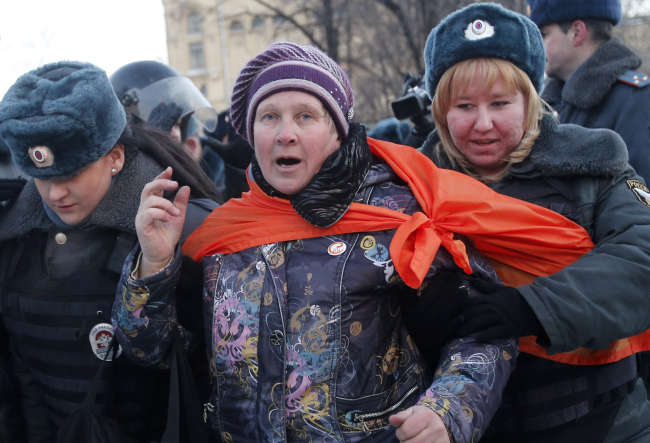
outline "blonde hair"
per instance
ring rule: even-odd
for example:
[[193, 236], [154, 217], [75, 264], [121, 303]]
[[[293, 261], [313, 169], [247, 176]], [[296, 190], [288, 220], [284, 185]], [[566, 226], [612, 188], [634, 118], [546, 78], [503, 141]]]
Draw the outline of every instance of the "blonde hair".
[[[438, 155], [442, 155], [442, 149], [455, 167], [460, 167], [466, 174], [484, 182], [498, 181], [510, 171], [511, 165], [523, 161], [529, 154], [540, 132], [540, 124], [542, 117], [546, 114], [548, 105], [540, 98], [527, 74], [509, 61], [493, 58], [475, 58], [459, 62], [444, 73], [438, 85], [433, 99], [432, 110], [435, 122], [441, 141], [437, 147]], [[489, 175], [480, 175], [475, 168], [453, 143], [446, 117], [453, 99], [464, 93], [477, 75], [482, 79], [482, 83], [486, 89], [491, 89], [498, 80], [502, 79], [505, 90], [511, 93], [518, 91], [524, 96], [525, 104], [524, 136], [514, 151], [505, 159], [506, 163], [500, 172]]]

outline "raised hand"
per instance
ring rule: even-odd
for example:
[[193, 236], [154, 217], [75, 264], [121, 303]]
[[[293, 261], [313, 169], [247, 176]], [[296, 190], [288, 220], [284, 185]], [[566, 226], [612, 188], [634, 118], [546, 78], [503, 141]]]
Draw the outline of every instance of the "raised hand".
[[400, 442], [413, 443], [450, 443], [449, 435], [442, 419], [432, 410], [424, 406], [413, 406], [411, 408], [389, 417], [390, 424], [397, 428], [396, 435]]
[[186, 212], [190, 191], [189, 187], [182, 187], [177, 193], [173, 203], [163, 197], [163, 191], [173, 191], [178, 187], [178, 183], [170, 179], [172, 175], [172, 168], [169, 167], [143, 188], [140, 205], [135, 221], [137, 234], [142, 252], [139, 271], [139, 278], [148, 277], [166, 266], [172, 258], [181, 234]]

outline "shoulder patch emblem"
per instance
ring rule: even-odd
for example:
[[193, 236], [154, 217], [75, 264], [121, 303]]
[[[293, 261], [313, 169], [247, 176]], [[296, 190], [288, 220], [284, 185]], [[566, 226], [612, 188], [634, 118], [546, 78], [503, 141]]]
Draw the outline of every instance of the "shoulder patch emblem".
[[638, 88], [643, 88], [650, 85], [650, 77], [642, 72], [629, 70], [622, 75], [616, 79], [620, 82], [625, 83]]
[[637, 180], [628, 180], [626, 182], [631, 190], [633, 191], [640, 202], [649, 207], [650, 207], [650, 191], [646, 185], [642, 182]]

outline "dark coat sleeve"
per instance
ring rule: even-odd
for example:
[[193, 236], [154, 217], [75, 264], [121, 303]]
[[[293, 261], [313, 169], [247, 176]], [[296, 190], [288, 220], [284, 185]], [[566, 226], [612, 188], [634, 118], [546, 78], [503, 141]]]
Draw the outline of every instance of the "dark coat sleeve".
[[185, 221], [183, 227], [180, 240], [181, 244], [183, 244], [189, 235], [202, 224], [205, 218], [215, 209], [220, 205], [218, 203], [208, 199], [191, 199], [188, 204]]
[[643, 203], [628, 185], [627, 180], [641, 180], [629, 167], [624, 173], [612, 179], [599, 179], [597, 183], [597, 199], [593, 209], [593, 237], [595, 248], [576, 262], [554, 275], [535, 279], [534, 283], [518, 288], [535, 312], [550, 339], [549, 353], [567, 352], [582, 347], [593, 349], [604, 349], [615, 340], [636, 335], [650, 328], [650, 297], [648, 293], [650, 286], [650, 207]]

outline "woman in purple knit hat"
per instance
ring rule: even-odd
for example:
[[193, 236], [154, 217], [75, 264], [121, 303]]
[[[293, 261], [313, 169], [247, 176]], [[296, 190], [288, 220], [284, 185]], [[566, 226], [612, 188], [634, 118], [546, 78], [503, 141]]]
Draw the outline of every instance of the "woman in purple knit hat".
[[[352, 122], [354, 100], [348, 75], [332, 60], [314, 47], [278, 42], [250, 61], [240, 74], [233, 92], [231, 111], [233, 127], [254, 146], [255, 156], [248, 171], [251, 193], [225, 207], [253, 202], [232, 218], [242, 218], [230, 228], [243, 230], [245, 209], [254, 216], [270, 214], [265, 223], [270, 239], [255, 246], [202, 255], [204, 318], [213, 385], [211, 399], [205, 406], [205, 419], [221, 442], [470, 442], [478, 440], [500, 402], [500, 395], [514, 366], [518, 348], [513, 340], [477, 344], [471, 337], [446, 343], [438, 369], [427, 367], [402, 323], [398, 298], [406, 290], [388, 251], [396, 229], [345, 232], [334, 235], [295, 237], [280, 241], [270, 240], [289, 227], [271, 214], [290, 211], [302, 231], [335, 227], [354, 202], [410, 215], [422, 210], [411, 190], [381, 158], [372, 155], [363, 127]], [[129, 358], [149, 367], [164, 364], [170, 344], [170, 326], [177, 325], [173, 290], [180, 274], [181, 254], [176, 245], [185, 202], [161, 199], [162, 191], [175, 189], [176, 183], [160, 178], [145, 186], [136, 226], [141, 246], [127, 259], [112, 316], [118, 339]], [[450, 253], [440, 248], [425, 280], [434, 291], [446, 269], [457, 268]], [[468, 262], [477, 277], [495, 281], [494, 270], [483, 265], [483, 258], [467, 245]], [[214, 211], [213, 222], [227, 222], [226, 212]], [[242, 243], [251, 235], [241, 234]]]

